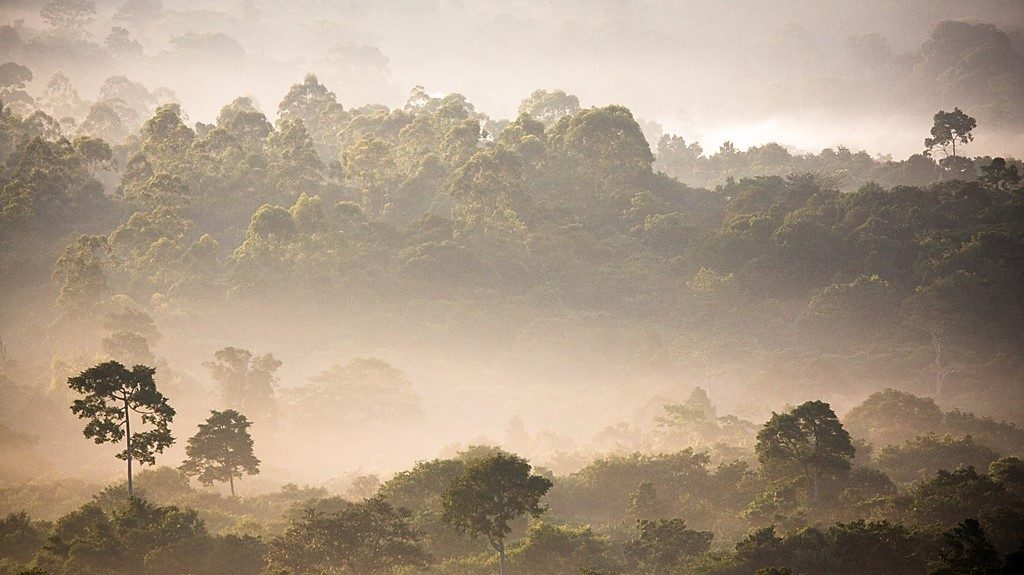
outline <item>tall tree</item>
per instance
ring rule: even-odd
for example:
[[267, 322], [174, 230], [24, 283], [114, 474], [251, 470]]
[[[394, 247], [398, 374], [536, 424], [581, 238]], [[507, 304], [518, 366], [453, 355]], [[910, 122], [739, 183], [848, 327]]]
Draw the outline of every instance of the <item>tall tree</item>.
[[199, 431], [187, 441], [186, 452], [188, 458], [180, 468], [187, 476], [194, 476], [205, 485], [209, 485], [216, 481], [229, 482], [232, 497], [235, 496], [234, 478], [245, 474], [254, 475], [259, 473], [260, 460], [254, 455], [253, 442], [248, 430], [251, 424], [244, 415], [234, 410], [229, 409], [221, 412], [213, 411], [205, 423], [199, 425]]
[[[165, 398], [157, 389], [153, 376], [156, 369], [142, 365], [136, 365], [130, 370], [118, 362], [110, 361], [91, 367], [77, 376], [68, 379], [69, 388], [85, 396], [72, 402], [71, 410], [79, 417], [88, 421], [83, 434], [98, 443], [113, 443], [125, 440], [125, 449], [115, 457], [127, 461], [128, 493], [130, 498], [133, 494], [132, 475], [132, 460], [145, 464], [155, 464], [155, 456], [174, 442], [169, 426], [175, 414]], [[132, 432], [131, 419], [132, 412], [140, 416], [142, 423], [149, 426], [149, 430]]]
[[756, 453], [761, 464], [767, 471], [789, 473], [795, 470], [809, 479], [812, 485], [812, 497], [815, 502], [818, 497], [820, 477], [848, 472], [855, 450], [849, 435], [828, 403], [820, 401], [808, 401], [785, 413], [774, 413], [757, 435]]
[[443, 518], [448, 524], [472, 537], [484, 536], [498, 553], [501, 575], [507, 574], [505, 538], [511, 531], [510, 522], [526, 513], [537, 518], [547, 509], [539, 501], [552, 486], [551, 480], [538, 475], [531, 475], [531, 467], [525, 460], [512, 454], [497, 453], [474, 461], [467, 465], [463, 473], [453, 481], [445, 491], [443, 497]]
[[972, 130], [977, 126], [976, 120], [957, 108], [952, 112], [939, 111], [934, 117], [934, 124], [931, 130], [931, 137], [925, 139], [926, 155], [930, 155], [935, 148], [940, 148], [948, 157], [957, 158], [956, 147], [957, 142], [965, 144], [973, 140]]

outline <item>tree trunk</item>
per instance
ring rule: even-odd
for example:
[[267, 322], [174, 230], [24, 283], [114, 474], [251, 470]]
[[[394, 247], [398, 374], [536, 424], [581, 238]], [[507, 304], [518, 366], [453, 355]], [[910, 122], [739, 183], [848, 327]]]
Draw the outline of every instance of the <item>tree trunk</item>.
[[507, 575], [507, 564], [505, 552], [505, 548], [503, 540], [500, 541], [498, 546], [499, 560], [499, 567], [500, 575]]
[[944, 375], [944, 370], [942, 360], [943, 349], [940, 330], [938, 326], [933, 325], [930, 330], [932, 339], [934, 354], [934, 378], [935, 392], [936, 396], [941, 396], [943, 389]]
[[235, 497], [235, 489], [233, 481], [233, 475], [229, 475], [229, 482], [232, 499], [233, 498]]
[[131, 435], [128, 398], [127, 395], [124, 399], [126, 438], [127, 472], [127, 478], [128, 496], [133, 497], [132, 463], [132, 458]]

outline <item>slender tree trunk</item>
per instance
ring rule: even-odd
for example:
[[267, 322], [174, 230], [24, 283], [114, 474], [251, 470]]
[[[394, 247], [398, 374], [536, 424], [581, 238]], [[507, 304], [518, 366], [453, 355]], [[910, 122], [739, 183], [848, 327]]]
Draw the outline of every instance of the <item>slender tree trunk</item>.
[[233, 498], [235, 497], [235, 489], [233, 481], [233, 475], [229, 475], [229, 482], [232, 499]]
[[932, 339], [934, 354], [934, 378], [935, 392], [936, 396], [940, 396], [943, 390], [944, 375], [944, 370], [942, 360], [943, 349], [940, 330], [938, 327], [933, 325], [930, 330]]
[[125, 432], [126, 442], [127, 466], [127, 480], [128, 492], [129, 498], [133, 496], [132, 463], [131, 431], [130, 426], [130, 413], [127, 395], [124, 400], [126, 434]]
[[499, 561], [499, 567], [500, 575], [507, 575], [507, 564], [506, 559], [505, 548], [503, 540], [501, 540], [498, 545]]

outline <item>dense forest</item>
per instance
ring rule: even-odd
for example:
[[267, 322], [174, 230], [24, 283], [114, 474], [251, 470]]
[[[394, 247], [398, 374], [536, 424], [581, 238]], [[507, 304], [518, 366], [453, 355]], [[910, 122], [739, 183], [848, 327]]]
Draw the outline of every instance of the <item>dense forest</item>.
[[[818, 111], [887, 105], [919, 126], [917, 153], [897, 157], [836, 145], [811, 152], [771, 139], [743, 147], [728, 139], [706, 151], [693, 136], [636, 113], [627, 102], [585, 106], [568, 86], [523, 90], [513, 113], [490, 115], [457, 90], [434, 92], [417, 85], [396, 103], [387, 57], [371, 45], [331, 47], [327, 60], [311, 61], [267, 57], [251, 47], [277, 9], [248, 2], [222, 11], [187, 2], [21, 1], [0, 8], [0, 575], [308, 575], [323, 574], [566, 575], [1007, 574], [1024, 572], [1024, 168], [1024, 52], [1019, 21], [929, 20], [922, 44], [897, 50], [878, 34], [852, 34], [832, 80], [851, 90], [832, 99], [819, 76], [780, 77], [816, 98]], [[455, 17], [491, 26], [486, 8], [423, 6], [425, 28]], [[264, 107], [267, 85], [247, 86], [260, 71], [287, 79], [279, 102]], [[771, 53], [816, 73], [831, 58], [823, 48], [811, 63], [793, 59], [793, 45], [778, 40]], [[766, 83], [762, 103], [799, 111], [803, 101]], [[196, 85], [208, 82], [211, 95], [233, 90], [207, 118]], [[354, 12], [350, 33], [382, 16], [364, 6]], [[548, 9], [569, 22], [580, 16], [556, 1]], [[846, 99], [866, 86], [878, 88], [858, 104]], [[310, 3], [310, 13], [327, 19], [333, 8]], [[395, 31], [410, 13], [392, 6]], [[659, 104], [636, 89], [649, 115]], [[322, 18], [306, 32], [342, 25]]]

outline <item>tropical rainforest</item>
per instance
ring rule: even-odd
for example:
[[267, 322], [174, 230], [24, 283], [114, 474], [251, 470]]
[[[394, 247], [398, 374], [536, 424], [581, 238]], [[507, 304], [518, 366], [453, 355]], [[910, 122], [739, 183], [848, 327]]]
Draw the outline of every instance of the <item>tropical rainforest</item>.
[[856, 575], [1002, 575], [1024, 572], [1024, 178], [1024, 2], [804, 2], [710, 4], [656, 0], [524, 2], [388, 1], [9, 0], [0, 5], [0, 575]]

